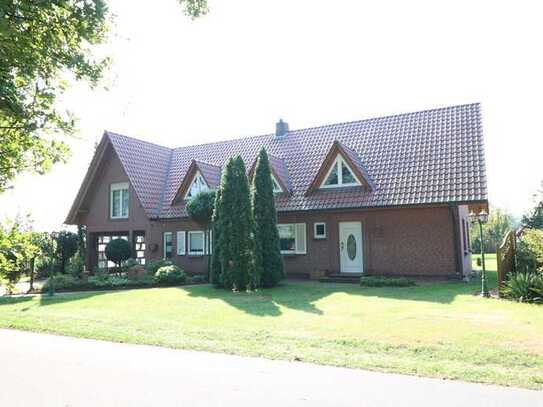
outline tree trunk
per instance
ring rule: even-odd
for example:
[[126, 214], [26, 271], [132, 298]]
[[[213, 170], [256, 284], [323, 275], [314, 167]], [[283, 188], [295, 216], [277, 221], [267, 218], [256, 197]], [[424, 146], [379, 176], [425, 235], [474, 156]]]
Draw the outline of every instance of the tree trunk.
[[32, 258], [30, 261], [30, 279], [29, 292], [33, 290], [34, 288], [34, 284], [35, 266], [35, 258]]

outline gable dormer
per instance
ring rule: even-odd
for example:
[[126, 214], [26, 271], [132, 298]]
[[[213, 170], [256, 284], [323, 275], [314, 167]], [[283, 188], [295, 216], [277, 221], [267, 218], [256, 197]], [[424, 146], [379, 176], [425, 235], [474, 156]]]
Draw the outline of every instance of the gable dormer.
[[369, 175], [357, 153], [353, 150], [336, 140], [330, 149], [310, 186], [306, 192], [306, 194], [318, 189], [326, 189], [356, 187], [363, 187], [369, 190], [373, 190], [373, 185]]
[[172, 202], [172, 204], [178, 203], [184, 200], [188, 200], [195, 196], [199, 192], [216, 189], [219, 185], [221, 172], [221, 167], [198, 160], [192, 160], [190, 165]]
[[[283, 159], [268, 154], [268, 157], [270, 165], [271, 175], [273, 187], [273, 192], [277, 194], [284, 193], [289, 193], [292, 191], [292, 187], [290, 178], [287, 166]], [[257, 158], [253, 162], [248, 172], [248, 176], [251, 181], [254, 174], [256, 167]]]

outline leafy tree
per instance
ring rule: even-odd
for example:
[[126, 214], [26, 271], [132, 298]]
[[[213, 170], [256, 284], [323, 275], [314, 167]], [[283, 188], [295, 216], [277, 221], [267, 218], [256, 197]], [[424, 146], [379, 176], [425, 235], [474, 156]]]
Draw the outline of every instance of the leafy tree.
[[71, 134], [74, 130], [74, 121], [70, 114], [58, 110], [55, 102], [65, 89], [69, 79], [86, 80], [93, 86], [97, 84], [107, 63], [106, 59], [99, 60], [91, 53], [91, 46], [101, 43], [105, 40], [108, 27], [108, 11], [104, 0], [60, 0], [24, 1], [2, 0], [0, 4], [0, 90], [0, 192], [8, 185], [19, 172], [30, 170], [41, 174], [47, 171], [54, 163], [66, 160], [69, 150], [66, 143], [53, 139], [55, 134]]
[[208, 4], [207, 0], [179, 0], [180, 4], [184, 6], [185, 14], [193, 18], [194, 19], [206, 14], [207, 14], [208, 10]]
[[121, 238], [117, 238], [110, 241], [107, 245], [105, 249], [105, 254], [108, 260], [114, 262], [116, 266], [119, 273], [120, 274], [122, 270], [122, 263], [127, 260], [131, 257], [131, 247], [130, 243], [126, 240]]
[[540, 190], [533, 196], [534, 204], [534, 208], [527, 214], [523, 216], [522, 221], [522, 225], [528, 228], [533, 229], [543, 229], [543, 182], [542, 180]]
[[40, 232], [32, 231], [28, 233], [28, 238], [33, 247], [33, 249], [28, 259], [28, 266], [27, 273], [30, 278], [29, 285], [29, 291], [32, 291], [34, 288], [34, 282], [36, 271], [36, 266], [39, 261], [45, 257], [46, 257], [50, 249], [52, 242], [52, 240], [49, 234], [45, 232]]
[[222, 270], [221, 277], [224, 287], [240, 291], [250, 289], [256, 286], [254, 267], [254, 248], [253, 225], [249, 186], [245, 166], [241, 157], [237, 156], [228, 161], [221, 180], [220, 205], [217, 209], [218, 214], [219, 237], [218, 242]]
[[[209, 236], [215, 201], [215, 191], [203, 191], [194, 196], [187, 204], [186, 208], [189, 215], [196, 223], [203, 227], [205, 231], [204, 236], [204, 247], [209, 248]], [[208, 263], [207, 270], [208, 278], [209, 280], [210, 268], [210, 262], [209, 249], [208, 251]]]
[[[489, 218], [487, 223], [483, 225], [483, 235], [485, 252], [495, 253], [497, 248], [501, 243], [506, 233], [514, 227], [514, 220], [511, 215], [498, 208], [491, 208]], [[479, 253], [481, 248], [480, 235], [478, 224], [473, 224], [471, 229], [472, 243], [472, 247], [475, 252]]]
[[78, 245], [78, 237], [75, 233], [67, 231], [61, 231], [53, 234], [53, 238], [55, 239], [56, 243], [56, 248], [55, 253], [56, 259], [59, 265], [59, 269], [61, 273], [65, 272], [66, 265], [70, 258], [74, 256], [77, 251]]
[[39, 252], [39, 248], [34, 239], [35, 232], [29, 230], [25, 230], [26, 225], [18, 220], [5, 227], [0, 227], [0, 279], [6, 283], [8, 292], [12, 292], [15, 285], [20, 279], [22, 275], [32, 267], [35, 258]]
[[279, 237], [277, 226], [277, 215], [276, 211], [270, 165], [266, 150], [262, 147], [256, 165], [252, 188], [252, 206], [255, 228], [255, 261], [256, 275], [259, 279], [258, 284], [266, 287], [273, 287], [284, 277], [283, 262], [280, 252]]

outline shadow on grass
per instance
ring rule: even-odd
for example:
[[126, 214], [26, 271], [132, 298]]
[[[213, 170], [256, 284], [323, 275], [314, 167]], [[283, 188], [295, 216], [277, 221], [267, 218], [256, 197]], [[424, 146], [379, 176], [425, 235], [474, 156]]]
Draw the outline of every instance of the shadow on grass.
[[4, 296], [0, 297], [0, 310], [3, 305], [10, 305], [28, 302], [32, 302], [35, 298], [39, 300], [38, 306], [45, 306], [65, 303], [68, 302], [82, 300], [100, 295], [107, 294], [107, 291], [90, 291], [86, 292], [77, 292], [57, 293], [52, 296], [46, 294], [29, 296]]
[[[417, 301], [447, 304], [452, 302], [459, 295], [468, 295], [475, 294], [480, 287], [479, 280], [476, 279], [470, 283], [458, 281], [430, 283], [425, 283], [412, 287], [391, 287], [367, 288], [352, 284], [328, 283], [322, 283], [310, 281], [286, 281], [277, 287], [270, 289], [263, 289], [249, 293], [236, 293], [206, 285], [181, 288], [193, 297], [202, 297], [212, 300], [220, 300], [232, 306], [249, 314], [259, 316], [280, 316], [282, 307], [318, 315], [323, 313], [316, 304], [319, 300], [333, 294], [340, 293], [364, 297], [375, 297], [409, 301]], [[489, 272], [491, 282], [496, 279]], [[489, 285], [494, 288], [495, 283]]]

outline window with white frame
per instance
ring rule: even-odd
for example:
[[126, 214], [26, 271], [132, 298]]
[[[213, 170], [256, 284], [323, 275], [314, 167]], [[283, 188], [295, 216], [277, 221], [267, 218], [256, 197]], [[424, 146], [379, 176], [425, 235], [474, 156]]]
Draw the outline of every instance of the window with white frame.
[[188, 245], [189, 255], [204, 255], [204, 250], [205, 240], [204, 231], [188, 231]]
[[355, 186], [360, 185], [360, 182], [357, 180], [348, 164], [345, 161], [342, 156], [338, 154], [333, 164], [327, 174], [320, 188], [332, 188], [344, 186]]
[[318, 222], [314, 223], [314, 238], [317, 239], [325, 239], [326, 237], [326, 223], [324, 222]]
[[277, 224], [280, 242], [280, 251], [284, 254], [306, 254], [306, 223], [297, 223], [295, 224]]
[[209, 188], [203, 177], [199, 171], [197, 171], [195, 175], [190, 188], [185, 196], [185, 199], [189, 199], [195, 196], [200, 192], [207, 191]]
[[110, 217], [113, 219], [128, 218], [129, 212], [129, 190], [128, 183], [115, 183], [111, 184], [110, 191]]
[[273, 187], [273, 192], [276, 193], [282, 193], [283, 191], [279, 183], [273, 174], [271, 174], [272, 181]]
[[186, 244], [185, 240], [186, 236], [185, 231], [177, 231], [177, 236], [176, 234], [177, 240], [177, 255], [181, 256], [185, 255], [186, 251], [185, 250]]
[[172, 258], [173, 248], [173, 233], [171, 232], [164, 232], [163, 239], [163, 248], [164, 252], [163, 255], [164, 259], [168, 259]]

